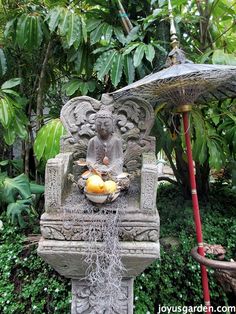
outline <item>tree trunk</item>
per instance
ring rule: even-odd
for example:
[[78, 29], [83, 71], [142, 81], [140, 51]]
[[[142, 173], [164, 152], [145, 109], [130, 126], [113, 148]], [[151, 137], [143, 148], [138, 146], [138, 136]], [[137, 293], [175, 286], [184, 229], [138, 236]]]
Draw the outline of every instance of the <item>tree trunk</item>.
[[44, 89], [44, 84], [46, 72], [46, 70], [50, 54], [52, 45], [52, 41], [50, 40], [47, 47], [42, 67], [39, 78], [38, 87], [37, 97], [36, 106], [36, 113], [37, 117], [36, 124], [36, 132], [39, 130], [43, 123], [43, 109]]

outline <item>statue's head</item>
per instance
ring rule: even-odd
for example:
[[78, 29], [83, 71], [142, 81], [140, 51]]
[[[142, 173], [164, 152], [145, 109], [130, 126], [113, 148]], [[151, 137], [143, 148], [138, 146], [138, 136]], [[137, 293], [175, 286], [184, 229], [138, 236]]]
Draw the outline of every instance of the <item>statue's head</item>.
[[114, 123], [112, 113], [111, 111], [103, 107], [96, 113], [95, 118], [95, 125], [97, 133], [101, 136], [100, 137], [105, 139], [106, 138], [114, 132]]

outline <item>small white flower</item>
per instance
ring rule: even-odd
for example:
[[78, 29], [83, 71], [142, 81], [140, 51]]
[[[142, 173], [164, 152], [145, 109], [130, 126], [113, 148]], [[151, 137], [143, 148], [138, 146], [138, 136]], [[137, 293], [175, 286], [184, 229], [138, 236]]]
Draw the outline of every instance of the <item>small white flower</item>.
[[36, 309], [38, 307], [35, 305], [33, 305], [33, 309]]
[[58, 287], [57, 289], [56, 287], [55, 292], [58, 293], [59, 291]]
[[3, 230], [3, 223], [1, 219], [0, 222], [0, 230]]
[[44, 291], [47, 291], [47, 288], [45, 286]]
[[138, 296], [135, 296], [135, 297], [136, 302], [139, 298]]

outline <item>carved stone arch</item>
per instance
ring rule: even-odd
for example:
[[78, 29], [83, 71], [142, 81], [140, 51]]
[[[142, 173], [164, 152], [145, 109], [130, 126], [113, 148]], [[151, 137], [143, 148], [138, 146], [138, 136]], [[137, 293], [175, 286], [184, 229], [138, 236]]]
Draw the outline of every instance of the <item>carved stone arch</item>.
[[95, 135], [95, 126], [94, 119], [96, 112], [101, 108], [101, 102], [87, 96], [83, 96], [79, 97], [76, 97], [67, 102], [62, 108], [60, 118], [68, 134], [61, 138], [61, 152], [74, 152], [74, 159], [85, 158], [86, 156], [87, 146], [89, 139]]
[[137, 97], [127, 97], [127, 96], [113, 102], [114, 109], [116, 121], [120, 134], [126, 147], [124, 154], [124, 164], [127, 171], [130, 172], [136, 171], [136, 170], [141, 168], [142, 158], [142, 154], [145, 152], [155, 151], [155, 138], [149, 136], [152, 127], [154, 123], [154, 112], [152, 107], [149, 103], [142, 99]]

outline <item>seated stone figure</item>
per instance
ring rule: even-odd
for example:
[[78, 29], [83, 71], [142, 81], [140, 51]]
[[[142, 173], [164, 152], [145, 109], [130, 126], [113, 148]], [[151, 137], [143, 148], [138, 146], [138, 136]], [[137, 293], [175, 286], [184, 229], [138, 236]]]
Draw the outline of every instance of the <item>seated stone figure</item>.
[[123, 159], [122, 140], [114, 132], [114, 123], [113, 119], [112, 114], [108, 109], [101, 108], [95, 116], [95, 129], [97, 134], [92, 138], [90, 140], [88, 144], [87, 155], [86, 159], [87, 165], [90, 170], [94, 170], [98, 172], [103, 176], [116, 180], [119, 175], [123, 172]]

